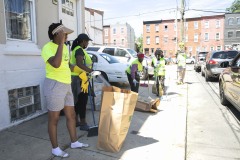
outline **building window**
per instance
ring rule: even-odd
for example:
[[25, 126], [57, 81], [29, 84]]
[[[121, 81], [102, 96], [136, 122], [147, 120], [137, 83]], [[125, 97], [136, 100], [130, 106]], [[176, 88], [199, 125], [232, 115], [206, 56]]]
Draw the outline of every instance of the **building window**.
[[216, 20], [216, 28], [220, 28], [220, 20]]
[[229, 32], [228, 33], [228, 38], [232, 38], [233, 36], [233, 32], [231, 31]]
[[204, 40], [207, 41], [209, 40], [209, 33], [205, 33], [204, 36]]
[[198, 42], [198, 34], [194, 34], [194, 42]]
[[185, 38], [185, 42], [188, 42], [188, 35], [186, 34]]
[[108, 29], [106, 29], [104, 30], [105, 36], [108, 36]]
[[164, 31], [168, 31], [168, 26], [166, 24], [164, 27]]
[[150, 44], [150, 37], [146, 37], [147, 46], [148, 45]]
[[229, 18], [228, 21], [228, 25], [233, 25], [234, 19], [233, 18]]
[[168, 41], [168, 37], [164, 37], [163, 41], [164, 39], [164, 43], [167, 43]]
[[31, 40], [33, 40], [34, 27], [33, 18], [33, 1], [21, 0], [4, 0], [5, 8], [6, 23], [7, 37], [8, 38], [33, 41]]
[[122, 45], [124, 45], [124, 39], [122, 39], [121, 42]]
[[150, 32], [150, 25], [146, 25], [146, 32]]
[[27, 87], [10, 90], [8, 91], [9, 105], [10, 112], [11, 118], [11, 122], [24, 118], [34, 113], [38, 110], [41, 110], [41, 104], [40, 91], [40, 87], [38, 86], [31, 86]]
[[212, 45], [210, 48], [210, 51], [214, 51], [214, 47]]
[[114, 38], [113, 42], [115, 46], [116, 44], [116, 40]]
[[194, 21], [194, 29], [198, 29], [198, 22], [196, 21]]
[[121, 33], [124, 33], [124, 28], [121, 28]]
[[159, 44], [159, 36], [156, 36], [155, 39], [155, 43], [158, 44]]
[[217, 51], [220, 51], [221, 50], [221, 46], [217, 46]]
[[216, 33], [215, 39], [218, 40], [220, 40], [220, 33]]
[[240, 31], [236, 31], [236, 37], [239, 38], [240, 38]]
[[237, 25], [240, 25], [240, 18], [237, 18]]
[[158, 32], [159, 32], [159, 25], [157, 23], [155, 26], [155, 31]]
[[72, 2], [69, 0], [62, 0], [62, 12], [68, 15], [73, 16], [74, 16], [73, 2]]
[[209, 28], [209, 21], [205, 21], [204, 26], [206, 27], [204, 28]]
[[113, 28], [113, 34], [116, 34], [116, 28]]

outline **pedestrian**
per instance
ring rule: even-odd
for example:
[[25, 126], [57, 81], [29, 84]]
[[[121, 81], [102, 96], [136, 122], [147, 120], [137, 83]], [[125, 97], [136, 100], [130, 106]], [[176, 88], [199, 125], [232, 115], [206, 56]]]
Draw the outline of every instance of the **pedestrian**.
[[184, 83], [184, 79], [186, 70], [186, 56], [187, 58], [185, 51], [185, 46], [183, 42], [180, 42], [179, 45], [180, 50], [179, 51], [177, 55], [177, 63], [178, 61], [177, 65], [178, 79], [178, 84], [182, 84]]
[[75, 116], [74, 107], [73, 96], [71, 88], [71, 71], [69, 65], [69, 53], [67, 47], [64, 43], [65, 43], [67, 39], [67, 35], [73, 32], [72, 30], [66, 27], [60, 23], [52, 23], [49, 27], [48, 31], [48, 35], [51, 41], [44, 45], [41, 55], [46, 65], [45, 70], [46, 68], [46, 77], [44, 83], [43, 90], [45, 98], [48, 111], [48, 132], [52, 146], [52, 155], [60, 157], [68, 157], [69, 154], [60, 149], [58, 145], [57, 136], [57, 127], [59, 119], [60, 111], [63, 109], [66, 117], [67, 125], [71, 141], [70, 148], [81, 148], [88, 147], [88, 144], [80, 143], [77, 139], [75, 124]]
[[[92, 66], [93, 64], [91, 58], [87, 52], [86, 53], [85, 48], [87, 48], [89, 41], [93, 41], [86, 34], [82, 33], [74, 40], [71, 48], [72, 52], [70, 63], [73, 65], [77, 65], [82, 71], [83, 69], [83, 73], [79, 76], [79, 73], [73, 72], [72, 73], [72, 88], [75, 101], [75, 105], [76, 119], [77, 126], [79, 126], [80, 130], [83, 130], [88, 131], [89, 127], [86, 121], [86, 109], [88, 98], [88, 88], [87, 84], [84, 82], [87, 80], [86, 73], [90, 73], [93, 71]], [[79, 123], [78, 117], [79, 116], [80, 121]], [[85, 86], [85, 89], [82, 88]]]
[[162, 96], [162, 94], [160, 94], [160, 87], [162, 90], [164, 94], [165, 90], [165, 86], [164, 84], [165, 76], [165, 70], [166, 60], [164, 59], [164, 55], [162, 50], [159, 49], [155, 51], [155, 55], [152, 59], [152, 64], [154, 68], [154, 74], [156, 85], [157, 92], [157, 96]]
[[138, 53], [137, 55], [137, 59], [133, 61], [129, 67], [128, 67], [126, 71], [128, 79], [131, 89], [131, 91], [138, 93], [140, 79], [141, 73], [142, 75], [143, 67], [142, 62], [144, 58], [144, 54], [142, 53]]

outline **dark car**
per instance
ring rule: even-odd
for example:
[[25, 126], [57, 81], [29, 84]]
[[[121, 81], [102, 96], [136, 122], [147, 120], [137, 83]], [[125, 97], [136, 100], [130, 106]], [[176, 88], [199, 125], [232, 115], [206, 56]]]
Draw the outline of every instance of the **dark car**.
[[240, 111], [240, 53], [231, 61], [233, 62], [229, 62], [227, 61], [222, 63], [221, 65], [224, 66], [229, 66], [220, 74], [219, 79], [219, 86], [220, 98], [221, 104], [226, 105], [227, 105], [230, 103], [234, 106]]
[[202, 66], [202, 74], [205, 75], [205, 80], [208, 81], [212, 79], [213, 78], [218, 78], [221, 73], [226, 67], [221, 66], [221, 63], [226, 61], [231, 62], [233, 59], [238, 53], [238, 51], [233, 50], [230, 50], [226, 51], [215, 51], [207, 53], [206, 59]]
[[194, 70], [197, 72], [201, 72], [201, 68], [202, 62], [203, 64], [206, 58], [206, 56], [208, 52], [201, 52], [197, 53], [197, 54], [195, 58]]

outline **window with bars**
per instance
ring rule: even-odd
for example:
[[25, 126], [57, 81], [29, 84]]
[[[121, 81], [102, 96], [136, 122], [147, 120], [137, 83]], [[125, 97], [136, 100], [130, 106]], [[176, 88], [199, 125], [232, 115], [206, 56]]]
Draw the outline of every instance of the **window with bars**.
[[33, 38], [33, 13], [33, 1], [25, 0], [4, 0], [5, 10], [6, 24], [7, 34], [7, 38], [25, 40], [29, 40], [30, 42]]
[[9, 102], [9, 106], [11, 117], [11, 122], [13, 122], [17, 120], [22, 119], [34, 113], [38, 110], [41, 110], [41, 106], [40, 89], [39, 85], [37, 86], [33, 86], [15, 89], [9, 90], [8, 92]]

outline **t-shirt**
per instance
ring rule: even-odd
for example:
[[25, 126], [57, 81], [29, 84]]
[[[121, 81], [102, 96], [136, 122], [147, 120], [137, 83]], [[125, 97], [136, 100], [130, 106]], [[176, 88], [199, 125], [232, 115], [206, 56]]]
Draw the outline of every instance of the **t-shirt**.
[[76, 50], [75, 54], [75, 58], [78, 56], [83, 56], [84, 58], [84, 53], [82, 49], [80, 48]]
[[45, 66], [46, 72], [46, 76], [47, 78], [55, 80], [63, 83], [70, 84], [71, 82], [71, 71], [69, 67], [69, 55], [68, 50], [66, 46], [67, 45], [63, 45], [62, 61], [60, 66], [59, 68], [55, 68], [49, 64], [48, 59], [51, 57], [55, 56], [55, 55], [57, 51], [58, 45], [52, 42], [49, 42], [43, 47], [41, 55], [44, 60], [45, 64], [46, 62], [46, 68]]

